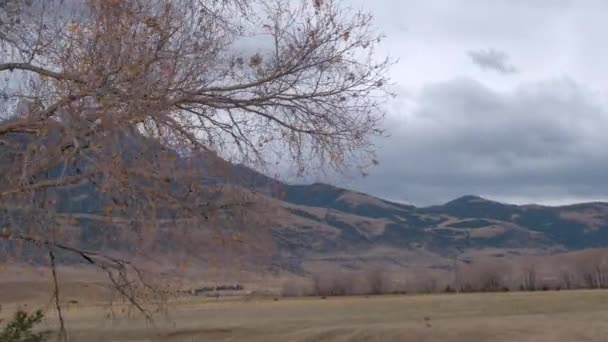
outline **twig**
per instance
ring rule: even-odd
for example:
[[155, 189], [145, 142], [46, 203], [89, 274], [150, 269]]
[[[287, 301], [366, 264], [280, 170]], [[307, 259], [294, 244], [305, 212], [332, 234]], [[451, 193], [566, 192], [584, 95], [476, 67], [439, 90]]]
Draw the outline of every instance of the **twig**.
[[[115, 289], [134, 306], [136, 307], [139, 312], [143, 314], [147, 321], [153, 324], [154, 322], [152, 317], [144, 307], [142, 307], [134, 296], [127, 292], [125, 288], [129, 286], [129, 281], [123, 273], [127, 270], [123, 263], [119, 265], [119, 279], [116, 279], [110, 268], [106, 265], [99, 265], [107, 274]], [[119, 280], [123, 280], [125, 284], [124, 286], [119, 283]]]
[[49, 254], [52, 274], [53, 282], [54, 290], [53, 288], [54, 294], [54, 298], [56, 310], [57, 310], [60, 327], [58, 339], [62, 339], [64, 342], [68, 342], [66, 327], [65, 329], [65, 324], [62, 312], [62, 308], [60, 303], [59, 290], [58, 280], [57, 276], [56, 267], [55, 256], [52, 247], [49, 250]]
[[[143, 314], [148, 321], [153, 323], [153, 318], [144, 307], [139, 304], [136, 298], [128, 292], [125, 288], [130, 286], [129, 281], [124, 273], [128, 272], [128, 267], [135, 270], [143, 283], [139, 270], [133, 264], [128, 261], [117, 258], [111, 256], [66, 245], [57, 242], [26, 235], [15, 233], [11, 233], [6, 231], [0, 231], [0, 239], [11, 241], [22, 241], [30, 243], [40, 247], [45, 246], [49, 248], [49, 254], [51, 263], [54, 285], [54, 292], [55, 302], [59, 316], [62, 331], [65, 332], [65, 330], [61, 308], [59, 302], [59, 294], [56, 270], [55, 256], [52, 249], [56, 248], [78, 255], [89, 263], [106, 272], [109, 279], [121, 295], [125, 298]], [[118, 270], [119, 274], [119, 280], [113, 275], [112, 269]], [[124, 281], [124, 286], [119, 281]], [[67, 341], [66, 336], [63, 341]]]

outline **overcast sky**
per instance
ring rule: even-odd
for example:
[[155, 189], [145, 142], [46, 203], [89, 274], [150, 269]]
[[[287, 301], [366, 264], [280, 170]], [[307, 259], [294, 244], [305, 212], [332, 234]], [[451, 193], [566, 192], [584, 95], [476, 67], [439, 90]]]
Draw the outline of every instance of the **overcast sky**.
[[388, 108], [386, 126], [391, 137], [378, 142], [379, 166], [365, 179], [352, 180], [342, 185], [389, 199], [421, 205], [438, 204], [466, 194], [476, 194], [492, 199], [516, 203], [560, 204], [594, 200], [608, 200], [608, 109], [606, 82], [608, 73], [608, 1], [560, 0], [387, 0], [359, 1], [358, 5], [373, 11], [380, 29], [388, 36], [381, 52], [401, 60], [391, 71], [399, 96]]

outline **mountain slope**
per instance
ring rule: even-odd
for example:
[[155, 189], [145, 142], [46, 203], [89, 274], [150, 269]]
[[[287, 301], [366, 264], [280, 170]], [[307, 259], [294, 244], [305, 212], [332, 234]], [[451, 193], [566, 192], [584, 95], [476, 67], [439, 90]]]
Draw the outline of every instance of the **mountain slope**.
[[[465, 196], [441, 205], [423, 208], [391, 202], [376, 197], [326, 184], [294, 185], [283, 183], [242, 165], [234, 165], [214, 155], [199, 155], [197, 163], [201, 171], [201, 183], [205, 185], [227, 184], [256, 193], [258, 197], [272, 202], [275, 210], [266, 215], [278, 250], [276, 258], [294, 260], [295, 265], [313, 257], [337, 255], [370, 256], [369, 251], [384, 249], [403, 251], [425, 251], [446, 256], [462, 250], [501, 249], [568, 250], [608, 246], [608, 203], [588, 203], [559, 207], [551, 207], [532, 205], [520, 206], [500, 203], [475, 196]], [[59, 193], [57, 204], [59, 213], [91, 215], [102, 211], [103, 196], [86, 183]], [[86, 244], [96, 232], [93, 225], [82, 219], [74, 224], [74, 229], [80, 229], [82, 242]], [[0, 224], [12, 215], [8, 210], [10, 203], [0, 205]], [[9, 156], [0, 147], [0, 170], [10, 162]], [[135, 151], [142, 142], [136, 137], [127, 145]], [[175, 153], [178, 162], [180, 157]]]
[[[420, 208], [388, 202], [371, 196], [323, 184], [288, 186], [283, 201], [305, 207], [309, 209], [292, 210], [293, 215], [307, 217], [319, 226], [326, 225], [336, 228], [339, 232], [334, 238], [338, 241], [333, 246], [345, 245], [351, 247], [370, 248], [382, 245], [403, 248], [421, 247], [441, 253], [447, 253], [455, 249], [480, 248], [527, 248], [548, 249], [555, 248], [571, 250], [608, 245], [608, 203], [589, 203], [560, 207], [551, 207], [531, 205], [521, 206], [500, 203], [475, 196], [465, 196], [442, 205], [425, 208]], [[312, 219], [310, 213], [315, 207], [330, 210], [333, 214]], [[372, 234], [364, 228], [372, 223], [377, 227]], [[298, 225], [291, 225], [292, 230]]]

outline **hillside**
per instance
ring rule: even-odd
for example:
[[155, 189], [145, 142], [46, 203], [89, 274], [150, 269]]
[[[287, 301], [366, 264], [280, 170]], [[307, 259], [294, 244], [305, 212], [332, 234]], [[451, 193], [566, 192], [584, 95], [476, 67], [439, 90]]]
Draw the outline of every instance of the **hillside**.
[[[289, 213], [276, 221], [275, 237], [284, 255], [297, 255], [304, 258], [308, 255], [329, 255], [333, 254], [368, 255], [366, 251], [382, 249], [396, 251], [426, 251], [445, 258], [458, 254], [489, 249], [508, 251], [517, 255], [520, 251], [544, 253], [608, 246], [608, 203], [587, 203], [558, 207], [531, 205], [520, 206], [495, 202], [475, 196], [465, 196], [441, 205], [423, 208], [389, 202], [372, 196], [324, 184], [307, 185], [286, 185], [282, 198], [284, 210]], [[391, 262], [399, 262], [398, 257]]]
[[[296, 205], [298, 209], [289, 209], [293, 214], [312, 221], [330, 225], [342, 231], [342, 239], [354, 239], [373, 244], [391, 244], [404, 247], [414, 244], [420, 244], [436, 250], [471, 247], [554, 247], [568, 249], [575, 249], [606, 246], [608, 242], [608, 203], [587, 203], [558, 207], [532, 205], [518, 206], [496, 202], [473, 196], [465, 196], [442, 205], [423, 208], [389, 202], [369, 195], [350, 191], [323, 184], [313, 184], [308, 186], [298, 185], [294, 186], [286, 185], [285, 197], [281, 198], [291, 206]], [[321, 217], [313, 213], [325, 208], [325, 215]], [[367, 227], [372, 225], [376, 227], [372, 234]]]
[[[531, 205], [520, 206], [500, 203], [474, 196], [465, 196], [441, 205], [423, 208], [391, 202], [370, 195], [319, 183], [304, 185], [286, 184], [241, 165], [233, 165], [214, 155], [202, 155], [197, 162], [201, 170], [216, 170], [214, 174], [201, 173], [201, 183], [210, 188], [221, 183], [253, 194], [254, 198], [272, 203], [274, 209], [266, 214], [266, 228], [270, 228], [275, 247], [273, 259], [279, 267], [297, 270], [309, 260], [324, 260], [328, 262], [345, 260], [389, 262], [406, 266], [425, 255], [431, 255], [445, 265], [445, 259], [454, 255], [486, 250], [499, 250], [517, 254], [523, 250], [547, 253], [608, 246], [608, 203], [587, 203], [558, 207]], [[85, 183], [58, 193], [57, 211], [80, 218], [69, 224], [76, 231], [81, 243], [88, 245], [105, 228], [95, 223], [94, 216], [103, 214], [104, 201], [109, 197], [98, 193]], [[20, 215], [17, 204], [2, 203], [0, 223]], [[136, 136], [128, 141], [134, 150], [142, 144]], [[168, 233], [159, 236], [159, 241], [166, 244]], [[0, 165], [9, 163], [7, 155], [0, 153], [4, 158]], [[164, 246], [161, 250], [167, 251], [172, 246]]]

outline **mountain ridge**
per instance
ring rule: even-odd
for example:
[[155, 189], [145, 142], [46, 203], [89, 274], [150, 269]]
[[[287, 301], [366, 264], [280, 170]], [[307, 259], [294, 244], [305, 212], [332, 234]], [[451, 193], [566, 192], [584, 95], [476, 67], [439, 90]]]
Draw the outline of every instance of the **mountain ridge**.
[[[379, 197], [325, 183], [301, 184], [288, 184], [240, 164], [232, 164], [216, 155], [201, 155], [194, 164], [203, 169], [217, 169], [208, 178], [201, 170], [201, 184], [230, 184], [273, 200], [277, 209], [268, 216], [268, 225], [277, 248], [275, 260], [296, 260], [294, 268], [312, 258], [342, 255], [362, 256], [373, 250], [388, 249], [404, 252], [426, 250], [443, 256], [452, 254], [456, 251], [492, 249], [529, 250], [543, 251], [552, 250], [573, 250], [608, 246], [608, 203], [600, 202], [581, 203], [563, 206], [519, 205], [502, 203], [474, 195], [465, 195], [440, 205], [422, 207], [386, 200]], [[58, 203], [66, 213], [94, 214], [102, 209], [102, 197], [93, 187], [84, 185], [61, 193]], [[78, 228], [84, 240], [95, 231], [83, 221]], [[133, 139], [135, 145], [141, 144], [138, 139]], [[0, 159], [0, 165], [9, 161]], [[3, 215], [0, 209], [0, 224]], [[183, 158], [175, 154], [176, 159]]]
[[[465, 195], [440, 205], [423, 207], [386, 200], [379, 197], [329, 184], [317, 182], [310, 184], [287, 184], [251, 169], [241, 166], [241, 179], [258, 179], [254, 187], [246, 181], [239, 184], [257, 190], [285, 203], [298, 206], [297, 210], [291, 209], [290, 213], [308, 221], [302, 224], [306, 230], [296, 224], [275, 223], [275, 235], [282, 235], [282, 230], [291, 231], [291, 238], [299, 237], [309, 241], [315, 233], [315, 225], [335, 228], [334, 242], [326, 241], [317, 245], [328, 245], [320, 250], [325, 253], [342, 252], [337, 246], [368, 249], [387, 245], [393, 247], [408, 249], [414, 246], [425, 248], [444, 254], [449, 253], [454, 249], [513, 248], [559, 249], [570, 250], [608, 246], [608, 203], [602, 202], [579, 203], [560, 206], [508, 204], [474, 195]], [[329, 216], [319, 217], [312, 213], [321, 210], [332, 211]], [[290, 248], [281, 248], [287, 254], [291, 254]], [[273, 190], [262, 190], [269, 185]]]

